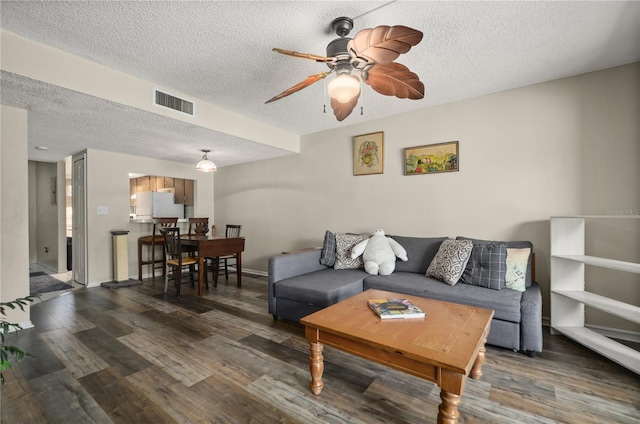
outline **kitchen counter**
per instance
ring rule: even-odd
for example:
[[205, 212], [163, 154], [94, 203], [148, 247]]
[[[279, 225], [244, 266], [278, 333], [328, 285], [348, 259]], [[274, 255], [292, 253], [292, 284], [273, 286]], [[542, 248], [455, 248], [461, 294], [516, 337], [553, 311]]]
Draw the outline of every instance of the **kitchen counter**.
[[[154, 223], [154, 219], [148, 218], [133, 218], [129, 220], [131, 223], [146, 224], [150, 224]], [[178, 223], [187, 223], [189, 222], [188, 218], [181, 218], [183, 219], [178, 219]]]

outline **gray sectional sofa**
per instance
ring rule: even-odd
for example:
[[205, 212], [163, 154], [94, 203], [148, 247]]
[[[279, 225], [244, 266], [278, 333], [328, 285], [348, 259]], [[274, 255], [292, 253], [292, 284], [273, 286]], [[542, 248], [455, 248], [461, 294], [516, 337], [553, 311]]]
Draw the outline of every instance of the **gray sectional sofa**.
[[[525, 353], [532, 357], [542, 351], [542, 301], [540, 287], [533, 279], [532, 254], [527, 265], [526, 290], [522, 292], [505, 288], [499, 290], [460, 283], [451, 286], [440, 280], [424, 275], [445, 238], [427, 238], [391, 236], [407, 250], [408, 262], [396, 261], [396, 270], [389, 276], [367, 274], [363, 269], [335, 269], [320, 263], [322, 251], [318, 249], [274, 256], [269, 259], [268, 284], [268, 297], [269, 311], [273, 317], [296, 322], [305, 316], [368, 289], [377, 289], [491, 309], [495, 311], [487, 343]], [[506, 242], [506, 247], [513, 248], [533, 247], [530, 242]], [[479, 245], [488, 241], [468, 239]]]

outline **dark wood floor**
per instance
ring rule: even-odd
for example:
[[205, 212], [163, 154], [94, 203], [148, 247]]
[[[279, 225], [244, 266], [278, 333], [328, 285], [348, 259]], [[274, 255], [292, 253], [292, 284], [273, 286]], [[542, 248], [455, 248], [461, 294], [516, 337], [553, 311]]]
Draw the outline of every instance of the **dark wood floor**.
[[[440, 394], [436, 385], [326, 347], [325, 352], [324, 392], [316, 398], [309, 390], [308, 347], [300, 325], [275, 320], [267, 313], [266, 278], [245, 277], [241, 289], [236, 288], [234, 279], [210, 289], [204, 298], [197, 297], [188, 285], [183, 286], [183, 294], [179, 299], [162, 295], [162, 283], [146, 281], [142, 286], [112, 290], [104, 288], [77, 289], [70, 293], [32, 306], [31, 315], [35, 327], [10, 336], [8, 342], [18, 344], [38, 358], [25, 360], [5, 375], [7, 382], [1, 393], [1, 423], [327, 423], [434, 423]], [[469, 380], [459, 408], [461, 423], [638, 423], [640, 419], [640, 377], [561, 336], [552, 336], [545, 332], [545, 352], [536, 358], [489, 346], [481, 380]]]

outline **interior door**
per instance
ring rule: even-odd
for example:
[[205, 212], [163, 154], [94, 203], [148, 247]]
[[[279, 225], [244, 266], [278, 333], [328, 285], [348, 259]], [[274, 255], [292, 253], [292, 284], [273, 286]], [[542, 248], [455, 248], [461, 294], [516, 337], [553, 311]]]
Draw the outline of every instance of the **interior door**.
[[72, 206], [73, 210], [72, 221], [72, 246], [73, 268], [73, 280], [80, 284], [86, 285], [87, 272], [86, 267], [86, 236], [87, 232], [86, 225], [86, 174], [85, 170], [86, 162], [86, 155], [73, 156], [73, 162], [72, 177], [73, 181], [72, 190]]

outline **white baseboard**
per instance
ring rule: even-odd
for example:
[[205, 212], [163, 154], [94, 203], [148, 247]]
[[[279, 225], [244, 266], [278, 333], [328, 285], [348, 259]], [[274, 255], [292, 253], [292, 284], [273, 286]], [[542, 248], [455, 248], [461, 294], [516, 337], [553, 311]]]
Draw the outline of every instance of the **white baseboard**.
[[[34, 326], [33, 323], [30, 320], [26, 321], [25, 321], [18, 324], [21, 328], [22, 330], [35, 327]], [[20, 331], [13, 327], [12, 326], [9, 330], [9, 333], [15, 332], [18, 331]]]
[[[261, 271], [242, 267], [242, 273], [266, 277], [268, 277], [268, 272], [264, 271]], [[88, 288], [98, 286], [102, 283], [92, 283], [87, 286]], [[232, 266], [229, 267], [230, 272], [236, 272], [235, 268]], [[150, 272], [149, 275], [143, 274], [143, 279], [152, 277], [151, 276]], [[131, 276], [128, 278], [137, 280], [137, 275], [133, 276]]]
[[242, 270], [243, 273], [267, 277], [268, 276], [268, 272], [250, 269], [248, 269], [243, 267]]

